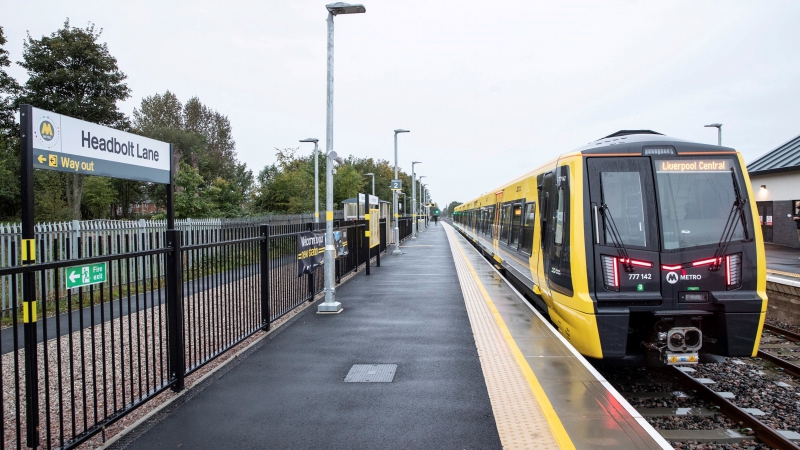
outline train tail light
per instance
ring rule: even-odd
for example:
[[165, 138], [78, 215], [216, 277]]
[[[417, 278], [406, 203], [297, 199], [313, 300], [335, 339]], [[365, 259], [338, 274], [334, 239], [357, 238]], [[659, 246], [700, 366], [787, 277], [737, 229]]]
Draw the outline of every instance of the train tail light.
[[712, 259], [707, 259], [693, 262], [691, 263], [692, 267], [696, 267], [701, 266], [714, 264], [714, 263], [718, 262], [718, 258], [710, 258]]
[[741, 253], [738, 253], [725, 256], [726, 274], [726, 281], [728, 290], [736, 289], [741, 287], [742, 277], [742, 258]]
[[619, 259], [616, 257], [601, 255], [605, 288], [608, 290], [619, 291]]
[[653, 267], [653, 263], [647, 261], [643, 261], [630, 259], [622, 259], [621, 262], [626, 263], [628, 263], [634, 266], [649, 268]]

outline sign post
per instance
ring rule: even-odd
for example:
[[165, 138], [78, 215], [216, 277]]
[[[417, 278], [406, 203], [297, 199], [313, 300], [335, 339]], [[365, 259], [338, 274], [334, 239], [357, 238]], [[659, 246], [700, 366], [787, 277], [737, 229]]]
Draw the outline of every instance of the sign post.
[[[37, 260], [35, 238], [33, 169], [53, 170], [76, 174], [94, 175], [167, 184], [167, 211], [168, 245], [174, 249], [168, 256], [167, 285], [168, 322], [168, 336], [170, 348], [170, 373], [177, 379], [173, 389], [183, 389], [184, 364], [180, 321], [182, 317], [179, 300], [182, 296], [182, 285], [179, 281], [180, 266], [178, 234], [174, 232], [173, 183], [174, 174], [172, 145], [137, 135], [25, 105], [20, 105], [20, 146], [22, 244], [20, 252], [22, 265], [36, 264]], [[28, 447], [39, 447], [39, 417], [37, 344], [37, 305], [34, 270], [22, 274], [22, 304], [25, 358], [26, 443]], [[107, 278], [107, 265], [103, 263], [67, 268], [67, 288], [74, 288], [105, 282]]]

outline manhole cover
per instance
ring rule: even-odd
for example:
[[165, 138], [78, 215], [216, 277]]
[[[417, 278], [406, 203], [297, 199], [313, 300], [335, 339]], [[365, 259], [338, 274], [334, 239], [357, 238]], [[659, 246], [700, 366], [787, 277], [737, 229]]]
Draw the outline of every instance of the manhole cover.
[[344, 380], [344, 382], [392, 382], [397, 368], [397, 364], [354, 364], [351, 368]]

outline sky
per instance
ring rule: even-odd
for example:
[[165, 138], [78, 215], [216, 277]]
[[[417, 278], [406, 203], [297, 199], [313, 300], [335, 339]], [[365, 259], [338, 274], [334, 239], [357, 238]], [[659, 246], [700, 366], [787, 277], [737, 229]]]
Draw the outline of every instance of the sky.
[[[398, 137], [398, 165], [408, 173], [415, 159], [435, 202], [467, 201], [537, 167], [552, 158], [621, 129], [647, 129], [698, 142], [716, 144], [716, 130], [702, 125], [722, 122], [722, 145], [735, 147], [749, 162], [800, 134], [800, 61], [798, 57], [800, 1], [531, 1], [365, 1], [366, 14], [336, 16], [335, 22], [334, 150], [339, 154], [394, 161], [393, 130], [401, 127], [412, 131]], [[297, 141], [310, 137], [325, 142], [326, 98], [326, 3], [308, 0], [274, 1], [39, 1], [2, 0], [0, 20], [12, 61], [20, 61], [27, 34], [36, 39], [56, 31], [68, 17], [73, 27], [95, 23], [131, 87], [133, 96], [119, 106], [129, 116], [144, 97], [171, 90], [184, 102], [193, 96], [230, 118], [239, 159], [256, 173], [275, 160], [275, 149], [296, 148], [311, 153], [312, 146]], [[23, 83], [28, 75], [16, 64], [8, 72]]]

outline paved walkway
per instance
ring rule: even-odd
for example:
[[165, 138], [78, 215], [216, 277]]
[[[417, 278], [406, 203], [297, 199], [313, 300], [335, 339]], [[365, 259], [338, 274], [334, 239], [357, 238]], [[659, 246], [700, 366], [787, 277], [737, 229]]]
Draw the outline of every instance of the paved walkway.
[[783, 272], [800, 276], [800, 249], [793, 248], [779, 245], [764, 243], [768, 270]]
[[[501, 445], [448, 240], [442, 226], [432, 226], [417, 239], [404, 242], [403, 255], [382, 257], [380, 268], [374, 267], [369, 278], [362, 271], [336, 291], [345, 311], [337, 315], [317, 315], [315, 306], [305, 311], [294, 322], [221, 377], [154, 425], [148, 424], [133, 433], [141, 435], [126, 448], [135, 449], [174, 448], [189, 449], [295, 448], [299, 449], [414, 448], [493, 449]], [[397, 364], [393, 382], [343, 382], [353, 364]]]

